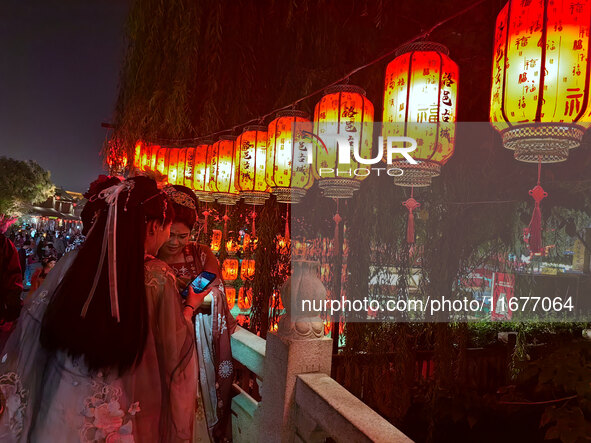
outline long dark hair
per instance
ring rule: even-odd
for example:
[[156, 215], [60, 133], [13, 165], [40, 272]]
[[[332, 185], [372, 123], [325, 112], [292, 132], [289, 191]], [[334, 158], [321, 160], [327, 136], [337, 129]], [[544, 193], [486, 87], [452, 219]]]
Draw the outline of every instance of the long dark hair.
[[122, 191], [117, 201], [117, 282], [120, 318], [120, 323], [112, 315], [110, 302], [108, 260], [104, 261], [96, 290], [84, 318], [80, 315], [90, 292], [99, 265], [109, 205], [101, 198], [91, 197], [92, 203], [102, 206], [88, 236], [49, 304], [42, 322], [41, 342], [45, 349], [66, 351], [71, 357], [83, 357], [88, 368], [93, 372], [100, 370], [115, 369], [121, 374], [139, 362], [143, 354], [148, 332], [148, 313], [144, 281], [144, 246], [147, 223], [153, 219], [168, 225], [174, 217], [174, 211], [165, 194], [159, 191], [154, 181], [145, 177], [136, 177], [125, 181], [133, 185], [133, 189]]

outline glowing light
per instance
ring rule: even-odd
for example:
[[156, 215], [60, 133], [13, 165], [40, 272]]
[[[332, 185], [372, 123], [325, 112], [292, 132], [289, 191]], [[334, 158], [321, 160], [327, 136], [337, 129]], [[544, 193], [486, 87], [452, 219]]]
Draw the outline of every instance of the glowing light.
[[590, 67], [588, 63], [591, 2], [568, 2], [564, 0], [542, 1], [520, 1], [510, 0], [497, 16], [494, 49], [491, 96], [490, 119], [496, 129], [500, 131], [506, 148], [515, 149], [515, 159], [528, 162], [554, 162], [566, 160], [569, 149], [579, 146], [584, 132], [591, 124], [591, 106], [589, 82], [591, 77]]
[[417, 165], [410, 164], [407, 160], [394, 161], [392, 167], [403, 169], [404, 174], [394, 178], [395, 184], [402, 186], [429, 186], [433, 177], [439, 175], [442, 166], [450, 159], [454, 152], [457, 97], [459, 70], [455, 62], [448, 57], [449, 50], [444, 46], [433, 42], [417, 42], [402, 46], [397, 52], [397, 57], [389, 63], [386, 69], [382, 136], [387, 143], [387, 136], [406, 136], [417, 140], [417, 149], [411, 153], [412, 158], [417, 161]]
[[[319, 140], [324, 141], [321, 147], [317, 142], [314, 154], [314, 166], [312, 170], [313, 174], [325, 196], [331, 198], [351, 198], [355, 190], [359, 189], [360, 183], [366, 176], [340, 174], [339, 170], [353, 170], [367, 166], [355, 161], [352, 153], [355, 148], [362, 158], [371, 158], [374, 111], [373, 105], [365, 96], [365, 91], [358, 87], [350, 85], [338, 85], [327, 89], [322, 99], [316, 104], [314, 114], [314, 127], [313, 132]], [[334, 135], [342, 136], [347, 139], [349, 146], [351, 163], [347, 165], [339, 164], [337, 139]]]
[[305, 112], [293, 110], [278, 112], [276, 117], [268, 126], [267, 160], [266, 169], [266, 181], [279, 202], [290, 203], [298, 203], [313, 183], [313, 177], [308, 159], [309, 154], [312, 153], [312, 139], [303, 132], [311, 127], [311, 123]]
[[267, 133], [267, 128], [263, 126], [247, 126], [235, 142], [236, 149], [235, 170], [235, 183], [237, 188], [247, 204], [262, 205], [270, 197], [269, 190], [266, 180]]

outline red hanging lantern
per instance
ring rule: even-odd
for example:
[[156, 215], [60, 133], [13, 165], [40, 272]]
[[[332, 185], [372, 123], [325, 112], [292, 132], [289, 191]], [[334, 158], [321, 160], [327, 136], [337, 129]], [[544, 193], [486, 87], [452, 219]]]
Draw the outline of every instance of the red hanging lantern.
[[151, 163], [151, 155], [153, 147], [152, 145], [148, 145], [144, 144], [142, 147], [141, 152], [141, 161], [140, 165], [142, 171], [148, 171], [152, 169], [150, 169]]
[[207, 202], [214, 202], [215, 200], [209, 185], [210, 169], [208, 165], [210, 153], [212, 148], [210, 140], [203, 140], [195, 147], [193, 181], [191, 186], [200, 201]]
[[514, 155], [517, 160], [538, 163], [538, 176], [537, 185], [529, 191], [535, 203], [531, 220], [524, 232], [524, 237], [532, 254], [540, 254], [543, 250], [541, 227], [541, 200], [547, 196], [541, 185], [541, 164], [567, 160], [569, 150], [580, 145], [585, 130], [591, 126], [591, 104], [590, 95], [591, 67], [589, 63], [591, 16], [591, 2], [572, 3], [561, 0], [509, 1], [497, 16], [492, 79], [490, 120], [503, 137], [504, 146], [515, 151]]
[[515, 159], [526, 162], [547, 163], [567, 160], [569, 149], [579, 146], [584, 132], [591, 124], [591, 106], [590, 93], [591, 67], [588, 62], [590, 54], [589, 36], [591, 23], [591, 3], [560, 0], [549, 0], [521, 1], [509, 0], [497, 17], [494, 50], [491, 97], [490, 119], [496, 129], [501, 131], [505, 148], [514, 150]]
[[454, 153], [455, 127], [459, 70], [455, 62], [448, 57], [449, 52], [446, 47], [437, 43], [424, 41], [407, 44], [397, 50], [395, 59], [389, 63], [386, 70], [382, 136], [386, 143], [388, 136], [409, 137], [416, 140], [418, 146], [410, 155], [418, 164], [412, 164], [406, 160], [394, 160], [391, 165], [404, 171], [402, 175], [395, 177], [395, 184], [402, 186], [430, 186], [432, 177], [439, 176], [442, 167]]
[[[374, 111], [373, 105], [365, 96], [365, 91], [357, 86], [347, 85], [337, 85], [326, 89], [323, 98], [315, 105], [313, 131], [315, 143], [313, 174], [325, 196], [331, 198], [349, 198], [353, 196], [353, 192], [359, 189], [361, 181], [369, 175], [371, 166], [363, 164], [351, 158], [354, 151], [363, 159], [371, 158]], [[344, 165], [339, 162], [342, 149], [346, 149], [344, 157], [351, 162]], [[339, 146], [336, 138], [344, 138], [348, 140], [348, 146]]]
[[184, 180], [184, 186], [191, 188], [193, 188], [193, 184], [195, 168], [195, 148], [191, 147], [186, 148], [185, 155]]
[[233, 239], [229, 239], [226, 243], [226, 251], [227, 251], [229, 255], [233, 256], [234, 255], [239, 251], [240, 247], [239, 243], [235, 240]]
[[258, 205], [263, 205], [270, 196], [269, 189], [266, 180], [267, 134], [267, 127], [263, 126], [247, 126], [241, 135], [236, 140], [235, 181], [236, 187], [247, 204]]
[[288, 203], [298, 203], [313, 184], [313, 177], [309, 160], [313, 148], [310, 136], [304, 133], [310, 129], [311, 123], [305, 112], [294, 110], [287, 110], [278, 112], [276, 117], [268, 126], [266, 177], [267, 183], [277, 198], [277, 202]]
[[246, 291], [244, 287], [240, 287], [239, 292], [238, 299], [238, 303], [237, 301], [238, 307], [242, 310], [247, 310], [251, 308], [252, 307], [252, 303], [253, 293], [252, 288], [250, 288]]
[[181, 148], [183, 149], [179, 149], [177, 163], [177, 184], [180, 185], [184, 185], [185, 179], [185, 171], [186, 157], [186, 153], [187, 149], [185, 148]]
[[158, 154], [161, 148], [159, 145], [153, 145], [151, 148], [150, 153], [149, 164], [147, 169], [150, 171], [156, 171], [157, 161]]
[[157, 150], [156, 169], [160, 174], [167, 176], [168, 174], [168, 162], [170, 151], [166, 148], [161, 148]]
[[144, 143], [140, 141], [138, 141], [134, 149], [134, 157], [133, 166], [136, 171], [137, 171], [141, 170], [142, 166], [142, 152], [144, 148]]
[[168, 165], [168, 180], [169, 184], [174, 185], [181, 184], [178, 181], [178, 162], [179, 148], [173, 148], [169, 150]]
[[238, 277], [239, 263], [238, 259], [232, 258], [228, 258], [223, 261], [222, 267], [222, 276], [225, 281], [229, 282], [234, 281]]
[[225, 292], [228, 305], [228, 307], [230, 310], [234, 307], [236, 299], [236, 290], [234, 287], [228, 286], [229, 287], [225, 287]]
[[209, 185], [214, 197], [222, 204], [231, 205], [235, 204], [240, 199], [239, 193], [235, 185], [235, 169], [234, 164], [236, 160], [235, 141], [237, 137], [231, 136], [222, 136], [218, 141], [213, 144], [210, 152], [208, 153], [207, 164], [209, 168]]
[[214, 229], [212, 232], [212, 238], [211, 242], [210, 247], [213, 252], [217, 252], [220, 250], [223, 236], [221, 230]]
[[241, 269], [240, 276], [242, 280], [248, 280], [253, 278], [255, 273], [255, 260], [251, 259], [243, 259], [241, 265]]
[[[392, 166], [401, 170], [402, 174], [394, 178], [395, 184], [400, 186], [421, 187], [429, 186], [433, 177], [438, 176], [442, 166], [453, 156], [455, 139], [455, 127], [459, 70], [455, 62], [448, 57], [449, 51], [445, 46], [432, 42], [422, 41], [404, 45], [397, 50], [395, 59], [386, 68], [382, 138], [387, 144], [389, 136], [406, 137], [416, 140], [417, 146], [410, 156], [418, 163], [414, 165], [405, 159], [393, 161]], [[407, 234], [407, 243], [412, 244], [415, 240], [413, 211], [420, 206], [411, 189], [411, 197], [402, 204], [408, 209]]]

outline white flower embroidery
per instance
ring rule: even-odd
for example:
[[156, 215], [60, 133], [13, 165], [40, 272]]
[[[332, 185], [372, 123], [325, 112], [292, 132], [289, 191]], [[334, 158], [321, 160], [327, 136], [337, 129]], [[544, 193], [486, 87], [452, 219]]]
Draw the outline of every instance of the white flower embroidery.
[[85, 422], [78, 432], [83, 443], [97, 442], [112, 443], [134, 443], [132, 424], [131, 418], [140, 411], [139, 402], [133, 403], [129, 408], [126, 414], [122, 409], [119, 401], [122, 393], [121, 389], [101, 382], [93, 381], [92, 384], [93, 394], [84, 400], [84, 409], [80, 412], [85, 418]]
[[218, 371], [219, 376], [223, 378], [227, 378], [231, 376], [233, 372], [233, 365], [231, 361], [229, 360], [225, 360], [221, 362], [219, 366]]
[[11, 372], [0, 375], [0, 391], [2, 395], [9, 418], [9, 428], [14, 435], [18, 436], [22, 433], [25, 413], [27, 406], [28, 394], [28, 390], [23, 388], [19, 375], [14, 372]]
[[218, 323], [220, 330], [220, 335], [223, 335], [226, 330], [227, 330], [227, 326], [226, 317], [221, 315], [221, 313], [218, 313]]

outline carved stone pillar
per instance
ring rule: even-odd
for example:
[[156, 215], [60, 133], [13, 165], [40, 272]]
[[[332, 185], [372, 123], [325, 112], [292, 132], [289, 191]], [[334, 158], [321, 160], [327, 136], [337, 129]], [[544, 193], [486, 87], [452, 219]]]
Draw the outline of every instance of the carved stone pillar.
[[291, 312], [291, 303], [303, 298], [310, 300], [325, 300], [326, 290], [317, 276], [319, 263], [307, 261], [293, 261], [292, 266], [292, 274], [282, 289], [282, 301], [288, 312], [280, 321], [277, 332], [267, 334], [267, 341], [262, 391], [261, 426], [258, 440], [262, 442], [293, 442], [295, 437], [296, 422], [295, 385], [298, 374], [319, 372], [330, 375], [332, 354], [332, 340], [325, 337], [323, 323], [320, 317], [299, 317]]

